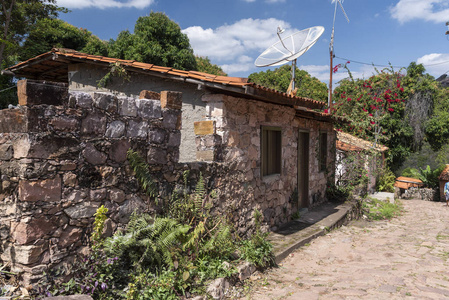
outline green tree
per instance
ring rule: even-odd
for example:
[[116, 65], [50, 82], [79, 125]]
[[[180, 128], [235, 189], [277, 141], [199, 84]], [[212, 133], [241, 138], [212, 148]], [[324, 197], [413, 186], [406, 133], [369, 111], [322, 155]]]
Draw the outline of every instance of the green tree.
[[[0, 20], [0, 68], [3, 69], [16, 63], [19, 61], [19, 50], [26, 36], [39, 20], [47, 18], [56, 18], [60, 12], [66, 12], [66, 10], [57, 6], [55, 0], [2, 0], [0, 3], [1, 7]], [[17, 98], [15, 84], [12, 77], [8, 76], [0, 75], [0, 109], [7, 107], [8, 104], [13, 104], [17, 103]]]
[[207, 57], [195, 56], [198, 71], [220, 76], [227, 76], [227, 74], [222, 70], [220, 66], [211, 63], [210, 59]]
[[110, 45], [109, 56], [119, 58], [132, 60], [184, 70], [196, 70], [197, 66], [194, 54], [187, 36], [181, 32], [180, 26], [168, 18], [164, 13], [156, 12], [151, 12], [149, 16], [139, 17], [132, 34], [128, 31], [122, 31], [115, 41], [111, 40]]
[[[291, 65], [284, 65], [274, 70], [275, 71], [269, 70], [250, 74], [249, 81], [268, 88], [274, 89], [281, 92], [286, 92], [289, 86], [291, 79], [291, 72], [292, 68]], [[296, 94], [298, 96], [305, 97], [320, 101], [327, 101], [328, 93], [327, 85], [316, 78], [311, 76], [306, 70], [299, 70], [297, 67], [296, 72], [295, 85], [298, 90]]]
[[68, 48], [90, 54], [107, 56], [107, 43], [104, 42], [87, 30], [78, 28], [59, 19], [43, 19], [38, 21], [31, 31], [29, 33], [20, 51], [20, 59], [23, 61], [49, 51], [54, 47], [61, 48]]

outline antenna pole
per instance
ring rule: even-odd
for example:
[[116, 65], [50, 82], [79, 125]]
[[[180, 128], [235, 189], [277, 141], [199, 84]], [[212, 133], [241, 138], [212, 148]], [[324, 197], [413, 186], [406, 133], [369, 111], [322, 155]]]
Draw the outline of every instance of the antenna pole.
[[296, 90], [295, 89], [295, 82], [296, 66], [296, 60], [295, 58], [292, 62], [292, 91]]
[[333, 95], [332, 89], [332, 85], [333, 67], [333, 52], [331, 48], [330, 53], [330, 73], [329, 88], [328, 103], [329, 113], [332, 113], [332, 93]]

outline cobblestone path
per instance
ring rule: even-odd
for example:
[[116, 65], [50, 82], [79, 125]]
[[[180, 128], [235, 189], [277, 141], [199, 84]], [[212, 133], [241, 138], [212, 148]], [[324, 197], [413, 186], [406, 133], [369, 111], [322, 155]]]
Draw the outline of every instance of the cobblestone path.
[[310, 245], [300, 248], [283, 261], [279, 267], [263, 275], [257, 282], [247, 299], [370, 299], [449, 299], [449, 208], [442, 203], [416, 200], [403, 200], [404, 211], [403, 215], [390, 221], [356, 222], [335, 230], [324, 236], [315, 239]]

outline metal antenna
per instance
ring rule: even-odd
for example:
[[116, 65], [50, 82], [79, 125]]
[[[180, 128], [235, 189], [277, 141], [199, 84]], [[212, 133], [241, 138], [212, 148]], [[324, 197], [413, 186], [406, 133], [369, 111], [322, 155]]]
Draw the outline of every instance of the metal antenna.
[[335, 3], [335, 7], [334, 14], [332, 31], [331, 35], [331, 39], [329, 48], [330, 52], [330, 72], [329, 89], [328, 102], [329, 112], [331, 112], [332, 98], [332, 84], [333, 64], [333, 56], [334, 58], [333, 50], [334, 36], [335, 28], [335, 24], [337, 7], [337, 3], [338, 3], [348, 23], [350, 22], [348, 17], [343, 7], [342, 2], [345, 0], [333, 0], [332, 3], [336, 2]]

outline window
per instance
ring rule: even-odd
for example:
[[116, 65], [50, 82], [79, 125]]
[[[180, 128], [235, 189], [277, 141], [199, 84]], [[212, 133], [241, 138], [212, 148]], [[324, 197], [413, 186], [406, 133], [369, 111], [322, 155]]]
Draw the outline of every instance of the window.
[[321, 132], [319, 138], [319, 170], [321, 171], [325, 171], [327, 166], [327, 132]]
[[273, 127], [262, 127], [261, 148], [261, 162], [262, 176], [265, 176], [273, 174], [281, 174], [281, 155], [282, 149], [281, 128]]

